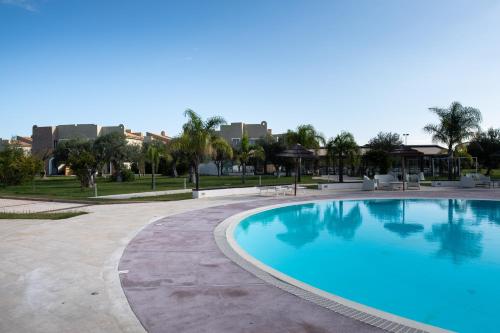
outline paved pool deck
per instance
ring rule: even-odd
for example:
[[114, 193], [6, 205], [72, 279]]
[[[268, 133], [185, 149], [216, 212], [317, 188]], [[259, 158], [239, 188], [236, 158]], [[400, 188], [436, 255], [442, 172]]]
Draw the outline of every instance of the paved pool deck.
[[[130, 298], [138, 317], [134, 314], [122, 288], [118, 266], [124, 250], [135, 236], [142, 237], [141, 230], [154, 227], [156, 219], [183, 215], [212, 207], [211, 216], [215, 218], [230, 205], [242, 203], [250, 207], [253, 201], [271, 205], [283, 199], [244, 196], [178, 201], [72, 207], [52, 203], [0, 199], [0, 207], [21, 205], [15, 210], [25, 211], [62, 209], [85, 210], [88, 214], [64, 220], [0, 220], [0, 333], [35, 332], [107, 332], [145, 332], [142, 322], [147, 329], [164, 332], [210, 332], [215, 326], [218, 332], [257, 332], [252, 326], [257, 324], [267, 332], [283, 331], [294, 332], [356, 332], [359, 327], [369, 330], [340, 317], [333, 321], [317, 306], [302, 302], [291, 307], [294, 313], [302, 312], [302, 306], [315, 311], [309, 316], [301, 315], [286, 325], [276, 317], [286, 315], [287, 307], [298, 300], [256, 280], [245, 271], [224, 257], [210, 255], [219, 251], [214, 245], [211, 230], [217, 223], [206, 224], [184, 216], [184, 225], [171, 236], [163, 261], [157, 261], [160, 252], [153, 248], [148, 252], [137, 249], [136, 258], [129, 257], [129, 287], [125, 286], [125, 293], [134, 288], [135, 297], [142, 297], [139, 289], [165, 292], [172, 283], [178, 292], [170, 299], [158, 295], [150, 309], [139, 309], [140, 303]], [[436, 190], [424, 188], [419, 194], [412, 191], [411, 195], [500, 199], [500, 190]], [[234, 289], [241, 282], [241, 287], [252, 286], [248, 281], [255, 281], [255, 288], [267, 291], [259, 294], [264, 298], [270, 290], [266, 303], [257, 303]], [[332, 197], [369, 196], [374, 194], [364, 193], [306, 191], [306, 195], [325, 194]], [[233, 275], [232, 286], [225, 289], [219, 279], [221, 269]], [[190, 245], [215, 249], [204, 256], [199, 252], [179, 251], [179, 247], [186, 248]], [[183, 291], [191, 287], [206, 290], [206, 294], [193, 297]], [[224, 326], [222, 319], [227, 311], [239, 325]], [[135, 268], [143, 264], [144, 276], [154, 279], [142, 280]], [[187, 233], [200, 234], [200, 238], [183, 239]], [[375, 194], [401, 196], [402, 192], [388, 193], [379, 192]], [[180, 323], [187, 322], [185, 328], [178, 330]], [[205, 296], [212, 302], [205, 306]], [[312, 327], [310, 323], [324, 323]], [[184, 227], [191, 231], [181, 233]], [[29, 209], [19, 207], [33, 205]], [[217, 296], [209, 295], [217, 290]], [[300, 200], [311, 199], [303, 196]]]
[[295, 198], [256, 199], [185, 212], [160, 219], [147, 226], [127, 245], [119, 265], [121, 283], [129, 304], [140, 322], [148, 332], [304, 332], [383, 332], [383, 330], [339, 314], [268, 284], [242, 268], [226, 257], [217, 246], [213, 232], [217, 225], [232, 215], [255, 208], [274, 204], [318, 199], [395, 198], [447, 198], [500, 199], [500, 190], [482, 190], [424, 189], [420, 191], [394, 192], [356, 192], [344, 191], [321, 196], [310, 196]]

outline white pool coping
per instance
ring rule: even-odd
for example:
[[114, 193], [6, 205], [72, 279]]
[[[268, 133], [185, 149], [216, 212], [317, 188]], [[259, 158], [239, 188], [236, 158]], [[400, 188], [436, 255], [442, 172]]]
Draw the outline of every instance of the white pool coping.
[[[395, 198], [352, 198], [311, 200], [270, 205], [249, 210], [236, 214], [226, 219], [217, 226], [214, 231], [215, 240], [222, 252], [234, 262], [246, 270], [252, 273], [264, 281], [293, 294], [348, 317], [391, 332], [397, 332], [414, 333], [418, 332], [443, 333], [452, 331], [409, 319], [362, 304], [327, 292], [300, 281], [278, 271], [256, 259], [240, 247], [233, 236], [236, 227], [242, 220], [254, 214], [278, 208], [313, 203], [346, 200], [390, 200]], [[444, 198], [416, 198], [401, 198], [404, 199], [446, 199]], [[487, 200], [489, 199], [475, 199], [478, 200]], [[463, 199], [467, 200], [476, 200], [474, 199]]]

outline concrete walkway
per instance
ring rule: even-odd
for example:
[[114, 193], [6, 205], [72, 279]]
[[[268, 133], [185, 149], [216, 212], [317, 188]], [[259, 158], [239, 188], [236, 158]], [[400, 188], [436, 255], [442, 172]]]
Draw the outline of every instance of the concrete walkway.
[[[207, 207], [253, 199], [251, 198], [222, 198], [220, 199], [205, 199], [150, 203], [103, 205], [84, 207], [90, 214], [79, 216], [69, 219], [52, 221], [30, 220], [0, 220], [0, 333], [36, 332], [145, 332], [131, 310], [121, 288], [117, 268], [118, 262], [127, 243], [146, 225], [156, 218]], [[0, 199], [0, 206], [12, 205], [13, 201]], [[53, 203], [36, 202], [45, 208], [52, 207]]]

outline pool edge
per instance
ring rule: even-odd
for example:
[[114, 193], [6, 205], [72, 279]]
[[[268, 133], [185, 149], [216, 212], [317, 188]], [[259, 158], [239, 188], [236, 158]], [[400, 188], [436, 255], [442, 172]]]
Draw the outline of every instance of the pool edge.
[[[320, 199], [318, 200], [308, 200], [270, 205], [247, 210], [233, 215], [219, 223], [213, 231], [216, 243], [225, 256], [244, 269], [248, 271], [263, 281], [306, 300], [345, 316], [390, 332], [402, 332], [413, 333], [422, 332], [437, 333], [454, 332], [448, 330], [402, 317], [361, 304], [324, 291], [297, 280], [264, 264], [243, 250], [237, 243], [233, 236], [234, 230], [239, 223], [246, 217], [262, 212], [283, 207], [343, 199]], [[349, 201], [358, 199], [345, 199]], [[378, 198], [369, 198], [373, 200]]]

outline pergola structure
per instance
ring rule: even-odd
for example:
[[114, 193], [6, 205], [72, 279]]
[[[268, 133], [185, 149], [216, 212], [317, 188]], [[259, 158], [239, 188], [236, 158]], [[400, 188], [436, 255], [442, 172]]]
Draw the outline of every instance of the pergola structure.
[[299, 170], [299, 166], [302, 158], [313, 158], [315, 157], [314, 153], [308, 150], [298, 143], [289, 148], [283, 151], [282, 153], [278, 154], [278, 156], [286, 158], [293, 158], [295, 163], [294, 187], [294, 194], [296, 197], [297, 191], [297, 178]]
[[403, 192], [405, 189], [406, 176], [405, 167], [405, 158], [418, 157], [424, 156], [423, 155], [423, 153], [417, 150], [404, 145], [402, 145], [397, 148], [391, 152], [391, 155], [401, 157], [402, 171]]

